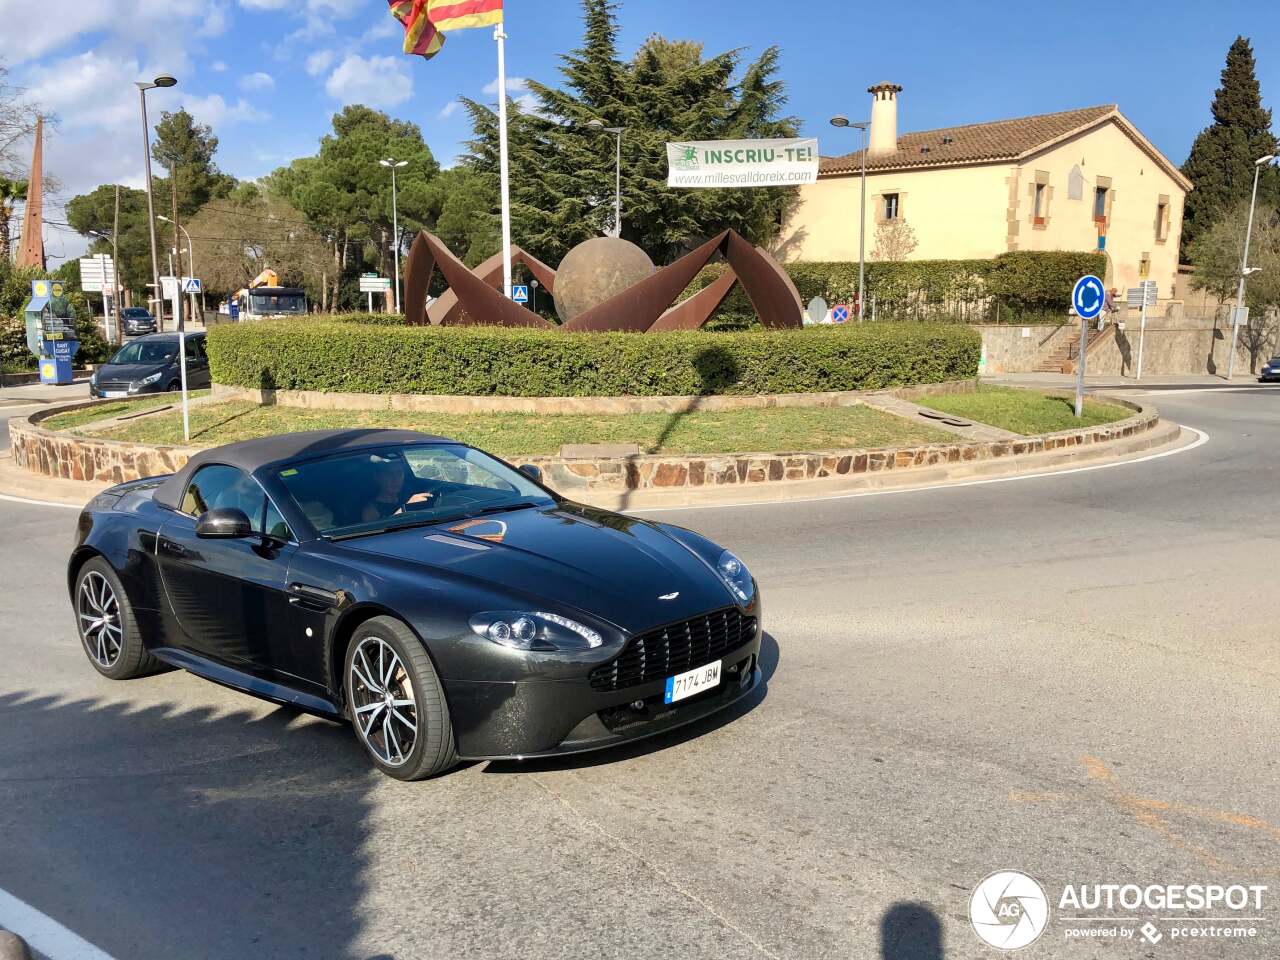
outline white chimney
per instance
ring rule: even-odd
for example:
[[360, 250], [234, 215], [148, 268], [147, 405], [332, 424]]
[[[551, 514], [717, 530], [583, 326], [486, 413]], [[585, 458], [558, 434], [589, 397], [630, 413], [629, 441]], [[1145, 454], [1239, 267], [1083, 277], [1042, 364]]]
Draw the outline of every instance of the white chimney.
[[897, 95], [903, 88], [899, 85], [887, 82], [882, 82], [867, 89], [873, 96], [870, 125], [869, 144], [869, 155], [874, 157], [894, 153], [897, 149]]

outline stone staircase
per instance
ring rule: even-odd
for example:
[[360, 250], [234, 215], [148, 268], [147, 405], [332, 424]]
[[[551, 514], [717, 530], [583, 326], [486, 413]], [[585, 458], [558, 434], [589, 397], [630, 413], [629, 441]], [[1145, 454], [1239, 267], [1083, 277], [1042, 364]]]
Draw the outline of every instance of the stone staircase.
[[[1079, 351], [1080, 331], [1077, 325], [1066, 337], [1059, 339], [1057, 343], [1037, 360], [1034, 371], [1048, 373], [1075, 373]], [[1086, 356], [1091, 355], [1094, 351], [1116, 335], [1116, 324], [1110, 321], [1100, 333], [1092, 325], [1089, 334]]]

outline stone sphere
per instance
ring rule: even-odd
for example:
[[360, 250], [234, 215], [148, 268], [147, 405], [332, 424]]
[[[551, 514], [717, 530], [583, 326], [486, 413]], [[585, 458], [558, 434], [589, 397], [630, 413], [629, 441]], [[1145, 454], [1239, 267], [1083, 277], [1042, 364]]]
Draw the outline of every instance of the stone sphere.
[[582, 313], [606, 301], [652, 274], [656, 268], [647, 254], [635, 244], [620, 238], [598, 237], [583, 242], [568, 252], [557, 269], [554, 293], [556, 310], [562, 322], [568, 323]]

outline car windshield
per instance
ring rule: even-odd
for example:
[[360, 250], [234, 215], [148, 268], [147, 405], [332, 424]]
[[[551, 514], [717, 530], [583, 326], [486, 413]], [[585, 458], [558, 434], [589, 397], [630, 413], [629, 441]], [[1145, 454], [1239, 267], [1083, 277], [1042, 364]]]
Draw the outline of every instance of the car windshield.
[[526, 476], [482, 452], [460, 444], [411, 444], [385, 447], [301, 462], [279, 469], [275, 474], [319, 534], [330, 537], [362, 536], [404, 526], [415, 526], [469, 518], [511, 509], [552, 506], [556, 500]]
[[136, 340], [121, 348], [108, 362], [114, 364], [163, 363], [172, 360], [177, 352], [177, 339], [165, 339], [163, 340]]
[[123, 312], [124, 316], [131, 318], [145, 319], [151, 317], [148, 311], [142, 308], [126, 308]]
[[306, 312], [306, 299], [302, 294], [255, 294], [250, 294], [250, 311], [255, 314], [301, 314]]

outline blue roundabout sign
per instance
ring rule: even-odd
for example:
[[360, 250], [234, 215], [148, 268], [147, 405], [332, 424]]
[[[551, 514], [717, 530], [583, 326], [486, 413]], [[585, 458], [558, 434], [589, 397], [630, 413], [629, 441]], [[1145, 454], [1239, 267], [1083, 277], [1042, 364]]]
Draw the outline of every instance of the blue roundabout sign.
[[1072, 294], [1072, 304], [1078, 316], [1085, 320], [1091, 320], [1095, 318], [1102, 312], [1105, 294], [1102, 281], [1094, 275], [1087, 275], [1080, 278], [1074, 286]]

